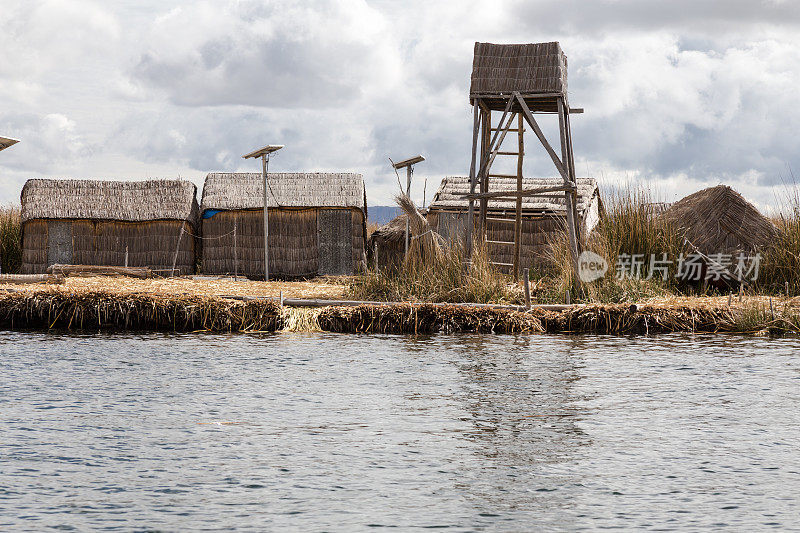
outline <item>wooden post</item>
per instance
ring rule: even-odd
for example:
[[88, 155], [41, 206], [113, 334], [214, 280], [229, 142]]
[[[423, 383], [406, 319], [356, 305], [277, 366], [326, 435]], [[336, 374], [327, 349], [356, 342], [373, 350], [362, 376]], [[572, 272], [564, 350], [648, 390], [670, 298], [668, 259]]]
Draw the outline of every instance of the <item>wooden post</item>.
[[237, 282], [238, 280], [238, 252], [237, 231], [237, 227], [238, 217], [235, 216], [234, 221], [233, 235], [234, 249], [234, 277]]
[[[487, 160], [490, 147], [491, 119], [491, 112], [489, 109], [482, 111], [482, 128], [481, 151], [480, 161], [482, 162], [481, 169], [479, 173], [480, 185], [480, 192], [484, 193], [488, 192], [488, 170], [485, 163]], [[488, 204], [488, 199], [481, 198], [480, 203], [478, 226], [478, 233], [482, 241], [485, 240], [485, 227]]]
[[[573, 150], [571, 132], [569, 107], [568, 102], [565, 102], [565, 128], [567, 140], [568, 170], [572, 183], [577, 187], [577, 181]], [[576, 238], [579, 254], [581, 251], [581, 226], [577, 210], [577, 188], [573, 195], [573, 216], [577, 222], [575, 227], [576, 233]]]
[[[577, 233], [576, 229], [577, 225], [577, 221], [575, 216], [574, 201], [575, 200], [574, 191], [565, 191], [565, 209], [567, 217], [567, 221], [569, 237], [569, 243], [573, 258], [573, 265], [575, 286], [580, 288], [580, 279], [578, 275], [578, 252]], [[568, 143], [566, 134], [565, 119], [565, 107], [563, 99], [559, 97], [558, 102], [559, 128], [562, 153], [562, 161], [568, 161]], [[565, 184], [575, 186], [568, 171], [565, 180]]]
[[125, 246], [124, 266], [125, 267], [127, 268], [129, 265], [129, 256], [128, 245]]
[[523, 268], [523, 277], [524, 275], [523, 281], [524, 289], [525, 305], [527, 309], [531, 308], [530, 288], [529, 283], [529, 268]]
[[175, 276], [176, 267], [178, 254], [182, 238], [184, 232], [185, 222], [183, 222], [180, 231], [175, 252], [173, 258], [171, 273], [170, 276]]
[[[473, 126], [472, 149], [469, 178], [470, 180], [470, 193], [474, 195], [477, 182], [476, 175], [476, 163], [477, 143], [480, 125], [479, 100], [473, 101]], [[470, 258], [472, 251], [472, 241], [474, 229], [474, 199], [470, 198], [468, 206], [467, 220], [465, 224], [465, 249], [466, 257]]]
[[787, 281], [785, 281], [785, 287], [786, 297], [789, 298], [790, 296], [789, 286], [789, 282]]
[[566, 289], [565, 292], [565, 301], [566, 305], [571, 305], [571, 294], [569, 289]]
[[378, 252], [378, 242], [376, 241], [373, 248], [374, 269], [376, 273], [379, 271]]
[[518, 150], [517, 173], [517, 192], [515, 216], [514, 259], [513, 261], [514, 279], [518, 281], [520, 270], [521, 244], [521, 215], [522, 211], [523, 161], [524, 149], [523, 126], [523, 119], [522, 114], [518, 114]]

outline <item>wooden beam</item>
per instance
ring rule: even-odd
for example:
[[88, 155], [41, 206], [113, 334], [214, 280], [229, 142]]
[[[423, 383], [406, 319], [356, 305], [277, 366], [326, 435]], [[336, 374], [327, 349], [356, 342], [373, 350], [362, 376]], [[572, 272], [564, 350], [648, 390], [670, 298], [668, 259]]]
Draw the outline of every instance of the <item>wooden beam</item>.
[[[478, 105], [474, 105], [473, 129], [471, 158], [469, 175], [470, 183], [470, 192], [474, 194], [477, 182], [475, 173], [476, 162], [477, 142], [480, 124], [480, 114]], [[466, 256], [471, 258], [473, 232], [474, 230], [473, 224], [474, 216], [474, 200], [470, 199], [468, 210], [468, 219], [465, 231], [465, 241]], [[478, 99], [478, 104], [481, 102]]]
[[478, 199], [485, 198], [489, 199], [506, 198], [516, 198], [520, 193], [522, 197], [529, 197], [538, 196], [547, 193], [570, 191], [575, 189], [569, 184], [559, 185], [559, 186], [530, 189], [523, 189], [518, 192], [512, 191], [505, 191], [485, 193], [469, 193], [462, 195], [462, 198], [473, 199]]
[[516, 91], [515, 94], [522, 109], [523, 115], [550, 156], [552, 160], [565, 182], [570, 182], [568, 172], [545, 137], [529, 108], [522, 97]]
[[[574, 208], [575, 195], [574, 190], [565, 192], [565, 199], [569, 241], [572, 258], [573, 274], [575, 286], [580, 288], [580, 279], [578, 273], [578, 250], [577, 233], [576, 229], [577, 223], [575, 216], [576, 212]], [[559, 99], [559, 129], [562, 154], [563, 159], [569, 164], [567, 134], [565, 119], [566, 115], [566, 107], [563, 99]], [[571, 180], [571, 172], [565, 176], [565, 182], [575, 188], [575, 183]]]
[[523, 131], [524, 132], [522, 115], [518, 113], [518, 128], [520, 132], [518, 136], [518, 150], [517, 173], [517, 191], [515, 219], [514, 256], [513, 262], [514, 278], [517, 282], [519, 278], [521, 250], [520, 249], [521, 245], [522, 205], [522, 196], [521, 196], [523, 181], [522, 173], [523, 169], [524, 141]]

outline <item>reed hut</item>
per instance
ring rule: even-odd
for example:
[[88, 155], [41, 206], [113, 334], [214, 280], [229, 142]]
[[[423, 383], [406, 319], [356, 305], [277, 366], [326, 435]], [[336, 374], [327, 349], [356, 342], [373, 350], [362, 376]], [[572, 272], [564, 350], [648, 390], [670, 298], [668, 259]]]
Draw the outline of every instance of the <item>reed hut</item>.
[[44, 273], [51, 264], [71, 264], [125, 266], [144, 267], [170, 275], [174, 264], [176, 274], [194, 273], [196, 225], [199, 213], [195, 185], [187, 181], [175, 180], [121, 181], [31, 179], [26, 182], [21, 193], [22, 251], [21, 272], [27, 274]]
[[[546, 248], [555, 233], [563, 233], [567, 228], [565, 198], [563, 194], [554, 194], [550, 196], [522, 197], [522, 233], [520, 247], [521, 266], [538, 266], [546, 260]], [[467, 219], [468, 201], [463, 197], [471, 190], [468, 177], [445, 177], [442, 182], [429, 207], [428, 223], [449, 243], [459, 242], [463, 244]], [[513, 266], [516, 199], [490, 199], [487, 204], [486, 227], [486, 240], [491, 261], [500, 266]], [[601, 203], [596, 179], [588, 178], [577, 178], [577, 196], [578, 226], [582, 235], [588, 235], [599, 222]], [[497, 178], [489, 181], [489, 192], [508, 192], [513, 195], [517, 189], [517, 178]], [[523, 178], [522, 189], [535, 189], [564, 185], [561, 179]]]
[[[270, 275], [287, 278], [313, 277], [319, 275], [350, 275], [365, 268], [366, 223], [367, 213], [365, 186], [361, 175], [352, 173], [270, 173], [268, 190], [269, 246]], [[261, 173], [210, 173], [206, 178], [201, 202], [203, 241], [201, 269], [204, 273], [222, 275], [237, 274], [256, 278], [264, 276], [263, 197], [263, 182]]]
[[751, 254], [774, 240], [777, 231], [774, 225], [736, 191], [726, 185], [718, 185], [694, 193], [675, 203], [661, 215], [663, 219], [674, 225], [689, 242], [690, 248], [708, 256], [715, 254], [730, 254], [735, 257], [740, 252]]

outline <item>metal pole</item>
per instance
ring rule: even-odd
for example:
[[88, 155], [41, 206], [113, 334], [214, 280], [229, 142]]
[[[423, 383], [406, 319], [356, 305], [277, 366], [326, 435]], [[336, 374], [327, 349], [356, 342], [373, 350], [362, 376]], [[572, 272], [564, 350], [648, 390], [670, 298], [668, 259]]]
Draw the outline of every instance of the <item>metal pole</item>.
[[[405, 241], [405, 252], [407, 255], [410, 242], [409, 236], [410, 230], [410, 218], [408, 213], [406, 218]], [[412, 165], [407, 165], [407, 184], [406, 195], [410, 198], [411, 175], [412, 173]]]
[[261, 154], [261, 172], [264, 179], [264, 281], [269, 281], [269, 217], [267, 207], [267, 170], [269, 167], [269, 154]]

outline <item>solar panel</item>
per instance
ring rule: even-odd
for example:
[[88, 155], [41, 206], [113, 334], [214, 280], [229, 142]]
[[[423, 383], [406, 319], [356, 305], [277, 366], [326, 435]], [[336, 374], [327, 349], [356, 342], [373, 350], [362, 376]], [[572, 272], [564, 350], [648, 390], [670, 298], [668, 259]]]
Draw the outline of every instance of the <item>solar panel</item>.
[[12, 138], [10, 138], [4, 137], [0, 136], [0, 151], [5, 149], [20, 141], [17, 140]]

